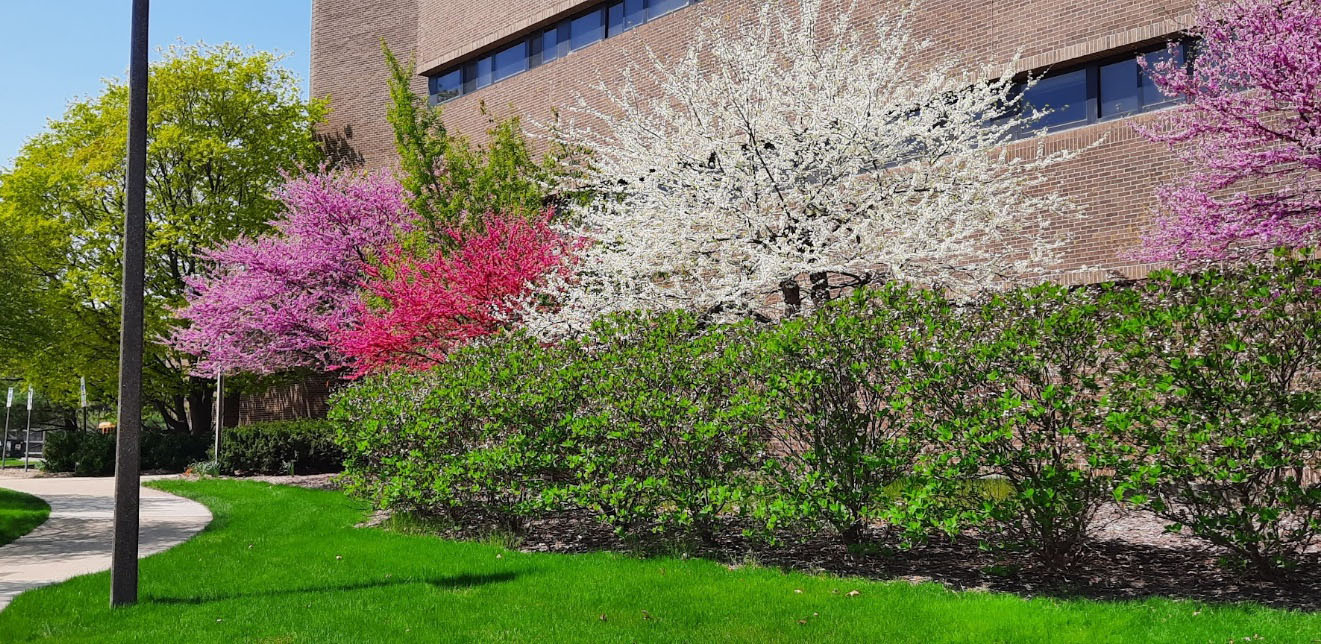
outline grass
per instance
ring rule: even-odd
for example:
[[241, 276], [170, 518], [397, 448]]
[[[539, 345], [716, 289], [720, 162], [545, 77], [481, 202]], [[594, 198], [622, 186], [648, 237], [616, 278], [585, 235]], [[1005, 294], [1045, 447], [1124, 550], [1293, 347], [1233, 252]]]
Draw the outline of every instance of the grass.
[[[15, 467], [22, 468], [22, 457], [15, 458], [11, 457], [4, 459], [4, 467]], [[36, 457], [32, 457], [32, 461], [28, 461], [28, 466], [33, 468], [33, 470], [40, 470], [41, 466], [41, 459]]]
[[367, 514], [363, 505], [340, 494], [243, 481], [159, 482], [158, 487], [209, 505], [216, 518], [206, 531], [181, 546], [141, 562], [141, 604], [112, 611], [107, 606], [109, 575], [95, 574], [21, 595], [0, 617], [0, 629], [7, 641], [116, 642], [192, 641], [198, 642], [537, 641], [646, 641], [1125, 642], [1204, 642], [1258, 635], [1268, 642], [1308, 642], [1321, 637], [1321, 616], [1246, 605], [1212, 605], [1164, 600], [1101, 602], [948, 591], [939, 586], [813, 576], [753, 566], [735, 568], [699, 559], [639, 559], [617, 554], [558, 555], [521, 553], [490, 544], [450, 541], [430, 536], [354, 527]]
[[0, 487], [0, 546], [10, 543], [34, 529], [48, 518], [50, 511], [49, 505], [44, 501], [34, 496]]

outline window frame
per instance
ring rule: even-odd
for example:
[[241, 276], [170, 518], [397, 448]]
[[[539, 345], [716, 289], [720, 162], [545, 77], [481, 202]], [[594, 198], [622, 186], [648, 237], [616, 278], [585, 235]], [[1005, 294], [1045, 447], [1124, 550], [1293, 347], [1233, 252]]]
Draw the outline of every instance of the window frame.
[[[1127, 53], [1103, 57], [1083, 63], [1070, 65], [1056, 69], [1047, 68], [1038, 78], [1042, 80], [1085, 70], [1086, 78], [1085, 118], [1057, 125], [1043, 127], [1035, 124], [1014, 136], [1015, 140], [1029, 137], [1038, 132], [1053, 133], [1122, 119], [1167, 108], [1178, 104], [1177, 99], [1166, 98], [1158, 102], [1148, 103], [1142, 91], [1143, 85], [1139, 82], [1143, 78], [1150, 78], [1142, 70], [1139, 63], [1137, 93], [1138, 109], [1107, 114], [1101, 114], [1101, 67], [1128, 60], [1134, 60], [1167, 50], [1170, 42], [1157, 45], [1137, 48]], [[1187, 39], [1170, 41], [1178, 46], [1183, 65], [1191, 70], [1194, 58], [1190, 53], [1193, 42]], [[1021, 87], [1026, 81], [1020, 81], [1017, 85]]]
[[[566, 16], [556, 22], [513, 40], [475, 52], [465, 60], [441, 69], [436, 73], [427, 75], [429, 104], [437, 105], [480, 90], [581, 50], [647, 23], [698, 3], [701, 0], [668, 0], [678, 2], [677, 6], [663, 13], [651, 15], [652, 2], [658, 3], [665, 0], [603, 0]], [[521, 45], [527, 57], [522, 70], [500, 78], [495, 78], [494, 56]], [[595, 13], [599, 13], [601, 37], [574, 47], [572, 43], [572, 23]], [[458, 71], [460, 80], [457, 94], [442, 98], [437, 90], [439, 78]], [[611, 14], [618, 5], [619, 15], [615, 21], [611, 21]], [[555, 43], [553, 50], [546, 48], [552, 33]], [[486, 72], [485, 77], [492, 80], [479, 86], [478, 81], [483, 78], [482, 71]]]

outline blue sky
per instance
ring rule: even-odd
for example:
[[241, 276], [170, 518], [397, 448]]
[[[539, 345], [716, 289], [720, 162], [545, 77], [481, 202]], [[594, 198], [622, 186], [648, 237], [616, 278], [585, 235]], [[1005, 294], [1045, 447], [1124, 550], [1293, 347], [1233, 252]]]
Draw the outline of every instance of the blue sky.
[[[61, 116], [70, 100], [99, 94], [104, 78], [125, 78], [128, 65], [130, 0], [0, 0], [0, 167], [8, 167], [26, 139], [44, 129], [47, 119]], [[311, 0], [152, 0], [150, 39], [153, 59], [159, 56], [158, 48], [177, 42], [233, 43], [242, 46], [288, 54], [283, 64], [301, 78], [305, 95], [309, 64], [310, 16]]]

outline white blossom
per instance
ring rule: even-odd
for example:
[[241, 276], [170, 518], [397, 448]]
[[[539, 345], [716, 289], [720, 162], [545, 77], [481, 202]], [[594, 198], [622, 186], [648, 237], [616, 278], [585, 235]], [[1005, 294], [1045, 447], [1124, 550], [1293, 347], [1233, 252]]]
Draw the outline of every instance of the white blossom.
[[625, 69], [622, 82], [596, 88], [609, 99], [602, 110], [581, 99], [550, 132], [563, 143], [592, 148], [591, 183], [611, 195], [574, 214], [569, 232], [592, 239], [573, 276], [548, 288], [563, 307], [528, 313], [533, 328], [548, 336], [581, 328], [601, 314], [628, 309], [686, 309], [732, 317], [763, 311], [784, 280], [825, 272], [838, 284], [873, 278], [910, 280], [965, 292], [1002, 286], [1048, 267], [1065, 241], [1050, 224], [1077, 214], [1070, 202], [1044, 185], [1043, 171], [1078, 152], [1043, 153], [1040, 144], [1001, 145], [1016, 133], [1028, 129], [1041, 113], [1022, 108], [1013, 82], [1014, 63], [971, 70], [911, 34], [912, 7], [882, 18], [864, 29], [849, 11], [833, 16], [821, 11], [819, 0], [765, 2], [756, 19], [743, 24], [703, 22], [685, 56], [668, 61], [650, 52], [649, 63]]

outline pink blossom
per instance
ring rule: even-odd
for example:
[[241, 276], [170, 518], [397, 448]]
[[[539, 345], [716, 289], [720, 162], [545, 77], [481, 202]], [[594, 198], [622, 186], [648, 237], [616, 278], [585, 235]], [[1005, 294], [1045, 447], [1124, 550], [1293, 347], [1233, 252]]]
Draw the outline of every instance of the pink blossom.
[[1169, 144], [1178, 157], [1195, 167], [1191, 174], [1157, 192], [1165, 211], [1145, 243], [1142, 255], [1151, 260], [1218, 260], [1262, 251], [1278, 245], [1315, 245], [1321, 224], [1321, 84], [1321, 4], [1313, 0], [1234, 0], [1201, 5], [1199, 24], [1191, 33], [1201, 39], [1193, 73], [1171, 61], [1157, 66], [1158, 84], [1166, 94], [1183, 98], [1188, 103], [1153, 124], [1137, 128], [1151, 140]]
[[517, 217], [487, 214], [480, 231], [448, 230], [444, 233], [453, 241], [446, 253], [437, 252], [430, 261], [418, 261], [397, 250], [379, 267], [368, 267], [364, 297], [354, 310], [358, 323], [337, 335], [336, 341], [359, 374], [390, 368], [422, 369], [440, 363], [451, 349], [517, 322], [518, 316], [537, 283], [569, 268], [578, 243], [554, 231], [550, 225], [550, 211], [530, 221]]
[[396, 244], [396, 236], [411, 229], [416, 219], [399, 184], [387, 174], [325, 174], [289, 180], [276, 195], [286, 206], [286, 215], [272, 223], [275, 233], [256, 238], [242, 238], [202, 255], [212, 266], [205, 276], [190, 282], [192, 292], [178, 316], [189, 323], [172, 336], [173, 347], [198, 357], [193, 373], [210, 376], [220, 372], [270, 373], [299, 368], [335, 370], [344, 360], [330, 338], [357, 320], [359, 285], [372, 258]]

